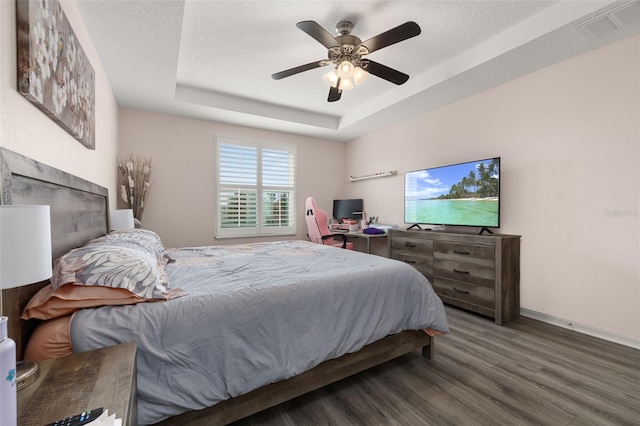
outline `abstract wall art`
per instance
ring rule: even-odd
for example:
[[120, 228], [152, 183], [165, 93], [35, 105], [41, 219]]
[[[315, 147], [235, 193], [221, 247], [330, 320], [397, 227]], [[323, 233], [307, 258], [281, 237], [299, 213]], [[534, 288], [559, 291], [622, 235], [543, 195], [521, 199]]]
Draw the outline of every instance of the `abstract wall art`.
[[95, 149], [95, 78], [94, 71], [70, 25], [58, 0], [16, 0], [17, 20], [17, 84], [19, 92], [79, 141], [89, 149]]

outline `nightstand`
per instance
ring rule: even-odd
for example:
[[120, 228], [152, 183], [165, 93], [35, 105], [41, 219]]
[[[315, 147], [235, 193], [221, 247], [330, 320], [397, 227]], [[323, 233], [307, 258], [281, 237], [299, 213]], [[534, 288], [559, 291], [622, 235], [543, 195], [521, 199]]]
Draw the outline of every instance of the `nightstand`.
[[103, 407], [121, 419], [123, 425], [133, 426], [137, 425], [136, 374], [136, 342], [131, 342], [40, 362], [40, 374], [37, 380], [27, 387], [18, 392], [18, 426], [40, 426], [92, 409]]

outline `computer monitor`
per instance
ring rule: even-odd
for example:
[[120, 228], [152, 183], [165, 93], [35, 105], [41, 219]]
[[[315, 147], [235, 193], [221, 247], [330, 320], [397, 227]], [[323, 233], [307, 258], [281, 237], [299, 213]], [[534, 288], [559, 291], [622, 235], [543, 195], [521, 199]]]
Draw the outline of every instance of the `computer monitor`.
[[363, 210], [363, 199], [344, 199], [340, 200], [333, 200], [333, 218], [342, 220], [343, 219], [361, 219]]

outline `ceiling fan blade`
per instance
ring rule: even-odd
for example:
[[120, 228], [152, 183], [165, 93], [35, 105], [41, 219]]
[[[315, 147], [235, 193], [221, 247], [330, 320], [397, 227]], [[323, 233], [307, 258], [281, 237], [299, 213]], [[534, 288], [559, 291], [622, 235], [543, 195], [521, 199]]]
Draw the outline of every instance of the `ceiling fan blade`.
[[286, 70], [272, 74], [272, 79], [277, 80], [297, 74], [302, 72], [321, 67], [327, 65], [326, 60], [322, 60], [313, 62]]
[[420, 34], [421, 30], [418, 24], [412, 21], [409, 21], [385, 32], [371, 38], [361, 43], [368, 51], [370, 53], [396, 43], [416, 36]]
[[388, 67], [379, 63], [367, 59], [367, 63], [364, 69], [369, 72], [369, 73], [398, 85], [404, 84], [409, 78], [409, 75], [403, 73], [394, 69]]
[[328, 98], [328, 102], [334, 102], [340, 100], [341, 96], [342, 90], [340, 90], [336, 87], [331, 87], [329, 93]]
[[296, 24], [297, 27], [322, 44], [328, 49], [336, 47], [340, 48], [341, 44], [328, 32], [324, 28], [314, 21], [303, 21]]

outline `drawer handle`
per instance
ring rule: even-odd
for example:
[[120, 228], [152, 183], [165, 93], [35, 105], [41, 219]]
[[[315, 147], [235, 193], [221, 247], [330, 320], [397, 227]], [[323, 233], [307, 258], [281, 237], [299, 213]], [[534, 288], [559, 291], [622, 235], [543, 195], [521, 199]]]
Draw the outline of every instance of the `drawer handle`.
[[453, 250], [454, 254], [469, 255], [470, 253], [469, 251], [465, 251]]
[[402, 260], [406, 263], [411, 264], [415, 264], [416, 262], [412, 260], [403, 259], [405, 260]]
[[461, 290], [454, 287], [454, 289], [453, 287], [454, 291], [465, 294], [469, 294], [469, 291], [465, 290]]
[[453, 271], [456, 273], [465, 274], [469, 274], [469, 271], [458, 270], [454, 268]]
[[415, 244], [407, 242], [405, 242], [404, 246], [407, 247], [411, 248], [415, 248], [416, 246]]

